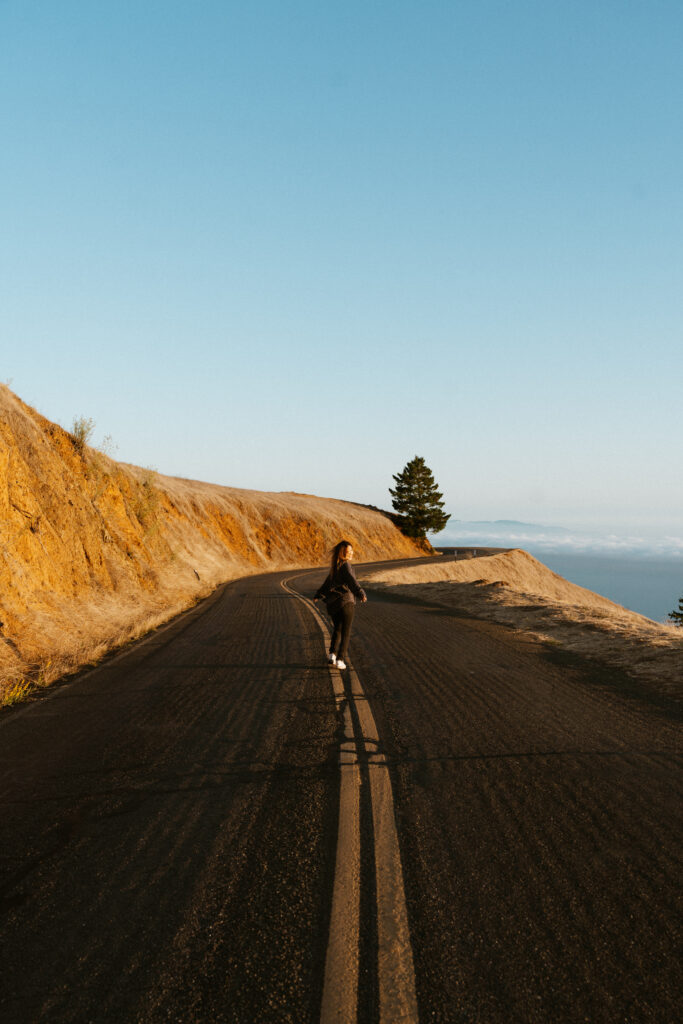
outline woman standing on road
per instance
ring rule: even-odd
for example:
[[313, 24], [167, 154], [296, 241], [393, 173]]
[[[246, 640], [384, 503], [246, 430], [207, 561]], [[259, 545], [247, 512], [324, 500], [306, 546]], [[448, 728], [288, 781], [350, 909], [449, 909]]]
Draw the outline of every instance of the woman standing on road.
[[355, 609], [355, 600], [357, 596], [364, 604], [367, 599], [365, 593], [359, 585], [350, 564], [354, 553], [352, 545], [348, 540], [342, 540], [335, 545], [332, 554], [330, 571], [324, 582], [315, 594], [314, 600], [325, 598], [327, 610], [331, 617], [334, 625], [328, 657], [328, 662], [340, 669], [345, 669], [348, 646]]

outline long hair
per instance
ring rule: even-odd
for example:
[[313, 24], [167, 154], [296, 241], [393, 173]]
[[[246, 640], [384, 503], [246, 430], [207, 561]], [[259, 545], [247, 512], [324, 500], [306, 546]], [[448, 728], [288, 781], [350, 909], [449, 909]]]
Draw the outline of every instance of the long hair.
[[353, 545], [347, 540], [341, 540], [333, 548], [331, 559], [331, 573], [334, 574], [341, 564], [346, 558], [345, 553], [348, 548]]

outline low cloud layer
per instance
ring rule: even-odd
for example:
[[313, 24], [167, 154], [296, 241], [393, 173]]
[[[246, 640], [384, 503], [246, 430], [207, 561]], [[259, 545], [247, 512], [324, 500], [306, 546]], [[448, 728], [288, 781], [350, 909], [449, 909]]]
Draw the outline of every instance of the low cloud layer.
[[545, 527], [521, 523], [489, 523], [455, 522], [446, 532], [431, 539], [435, 546], [475, 546], [518, 547], [541, 552], [603, 554], [656, 558], [683, 558], [683, 536], [670, 534], [653, 537], [637, 533], [623, 534], [575, 531], [554, 527]]

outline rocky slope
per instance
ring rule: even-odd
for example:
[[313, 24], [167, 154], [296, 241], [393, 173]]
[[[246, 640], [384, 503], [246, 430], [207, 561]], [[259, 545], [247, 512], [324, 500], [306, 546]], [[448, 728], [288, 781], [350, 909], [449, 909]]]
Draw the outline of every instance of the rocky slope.
[[25, 404], [6, 387], [0, 388], [0, 699], [26, 691], [28, 682], [44, 684], [101, 656], [105, 651], [147, 630], [196, 601], [221, 582], [250, 573], [290, 567], [324, 565], [328, 550], [342, 536], [352, 540], [359, 561], [414, 556], [425, 553], [382, 513], [352, 503], [291, 493], [274, 494], [243, 490], [168, 477], [117, 462], [84, 444]]

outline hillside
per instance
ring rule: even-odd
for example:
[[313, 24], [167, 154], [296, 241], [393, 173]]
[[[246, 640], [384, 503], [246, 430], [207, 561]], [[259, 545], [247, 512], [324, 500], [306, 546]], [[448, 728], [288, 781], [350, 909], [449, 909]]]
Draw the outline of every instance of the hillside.
[[404, 569], [368, 570], [363, 575], [364, 583], [375, 589], [432, 603], [522, 629], [553, 645], [627, 671], [670, 695], [682, 696], [683, 631], [674, 626], [662, 625], [624, 608], [596, 593], [571, 583], [548, 568], [525, 551], [517, 549], [486, 557], [412, 566]]
[[25, 680], [43, 685], [77, 667], [99, 659], [106, 651], [146, 631], [190, 605], [224, 581], [255, 572], [324, 564], [330, 547], [343, 536], [352, 540], [358, 561], [417, 556], [425, 551], [405, 536], [381, 513], [349, 502], [291, 493], [264, 493], [174, 478], [116, 462], [95, 449], [79, 445], [72, 435], [25, 404], [4, 385], [0, 390], [0, 701], [26, 690]]

